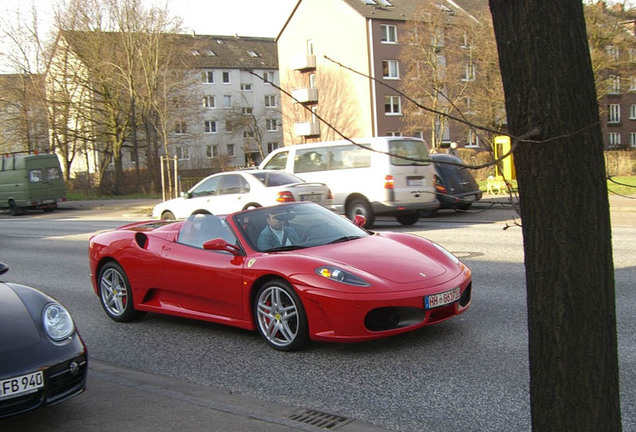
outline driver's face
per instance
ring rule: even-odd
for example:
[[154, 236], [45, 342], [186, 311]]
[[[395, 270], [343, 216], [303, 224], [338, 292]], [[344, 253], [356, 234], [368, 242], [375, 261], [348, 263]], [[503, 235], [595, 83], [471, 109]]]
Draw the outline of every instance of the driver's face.
[[268, 223], [273, 229], [277, 230], [281, 230], [283, 225], [283, 224], [282, 220], [278, 219], [278, 217], [274, 215], [268, 215]]

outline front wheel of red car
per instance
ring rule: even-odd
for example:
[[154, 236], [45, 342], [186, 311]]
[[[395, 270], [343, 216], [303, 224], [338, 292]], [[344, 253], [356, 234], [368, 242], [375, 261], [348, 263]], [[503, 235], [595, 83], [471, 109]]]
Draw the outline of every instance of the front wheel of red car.
[[254, 309], [255, 321], [259, 332], [269, 345], [276, 349], [283, 351], [293, 351], [302, 348], [309, 341], [307, 318], [302, 304], [297, 294], [287, 282], [282, 280], [273, 280], [263, 285], [259, 290], [255, 298]]
[[99, 291], [99, 295], [102, 306], [109, 317], [115, 321], [120, 322], [128, 322], [139, 318], [143, 313], [135, 310], [132, 297], [132, 292], [129, 281], [122, 267], [113, 261], [104, 265], [99, 274], [98, 283]]

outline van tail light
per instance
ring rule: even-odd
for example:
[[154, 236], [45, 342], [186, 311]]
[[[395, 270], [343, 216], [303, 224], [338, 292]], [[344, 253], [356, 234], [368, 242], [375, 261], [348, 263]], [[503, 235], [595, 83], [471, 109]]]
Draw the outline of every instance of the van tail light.
[[295, 201], [295, 200], [291, 192], [287, 191], [280, 191], [282, 192], [278, 192], [278, 195], [276, 201], [279, 202], [291, 202]]
[[332, 191], [328, 188], [327, 199], [333, 200], [334, 198]]
[[385, 177], [384, 188], [387, 189], [394, 189], [394, 177], [391, 175], [386, 175]]

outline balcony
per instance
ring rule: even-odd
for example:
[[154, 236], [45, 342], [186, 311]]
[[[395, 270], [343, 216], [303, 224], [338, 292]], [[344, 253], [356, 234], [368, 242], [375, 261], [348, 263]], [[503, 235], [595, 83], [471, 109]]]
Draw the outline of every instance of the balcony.
[[300, 103], [318, 103], [318, 90], [315, 88], [302, 88], [298, 89], [292, 90], [292, 97], [296, 99]]
[[316, 69], [316, 55], [302, 55], [291, 59], [290, 65], [293, 70], [303, 71], [305, 70]]
[[306, 122], [304, 123], [295, 123], [294, 127], [294, 131], [297, 136], [311, 137], [320, 135], [320, 124], [317, 122]]

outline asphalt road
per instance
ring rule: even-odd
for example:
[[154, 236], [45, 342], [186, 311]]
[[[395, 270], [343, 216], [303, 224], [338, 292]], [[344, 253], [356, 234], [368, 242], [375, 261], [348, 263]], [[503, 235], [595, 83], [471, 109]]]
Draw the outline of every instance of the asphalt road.
[[[474, 270], [474, 303], [468, 312], [450, 321], [394, 338], [350, 345], [315, 343], [299, 353], [282, 353], [271, 349], [254, 333], [213, 324], [156, 315], [131, 324], [119, 324], [107, 319], [90, 287], [86, 254], [88, 237], [93, 233], [123, 224], [122, 212], [103, 209], [99, 211], [61, 211], [46, 215], [36, 214], [21, 218], [0, 217], [0, 260], [11, 264], [10, 278], [42, 289], [56, 297], [70, 309], [94, 359], [109, 365], [121, 366], [250, 396], [269, 402], [333, 413], [367, 422], [395, 431], [521, 431], [530, 429], [528, 385], [526, 301], [521, 229], [515, 226], [509, 209], [422, 220], [408, 230], [438, 242], [462, 258]], [[636, 301], [633, 290], [636, 273], [636, 228], [628, 224], [613, 228], [614, 257], [615, 261], [623, 424], [625, 431], [636, 431]], [[404, 229], [392, 220], [378, 222], [376, 229]]]

